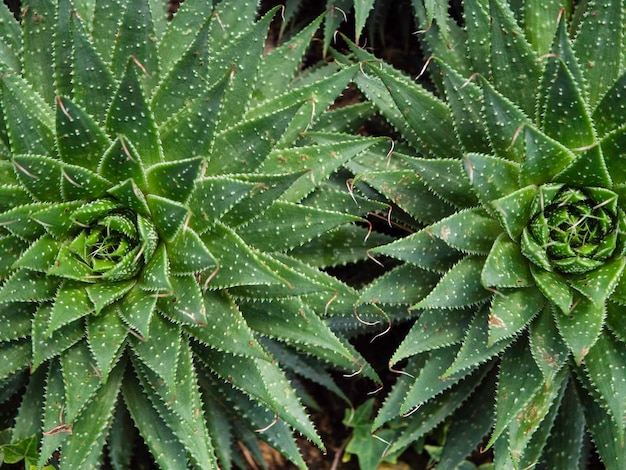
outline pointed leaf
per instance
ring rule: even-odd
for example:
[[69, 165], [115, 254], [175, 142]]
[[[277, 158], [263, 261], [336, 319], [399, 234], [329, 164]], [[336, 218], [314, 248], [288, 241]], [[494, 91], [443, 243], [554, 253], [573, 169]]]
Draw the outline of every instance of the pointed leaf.
[[481, 273], [485, 261], [483, 257], [475, 256], [468, 256], [455, 265], [452, 269], [445, 274], [437, 285], [427, 297], [411, 308], [459, 308], [479, 303], [489, 298], [492, 294], [482, 286], [480, 281]]
[[22, 48], [23, 72], [25, 77], [39, 92], [47, 103], [51, 104], [55, 95], [53, 75], [54, 41], [56, 9], [55, 3], [44, 0], [29, 0], [26, 5], [29, 6], [22, 13], [23, 49]]
[[562, 337], [570, 349], [577, 363], [580, 364], [591, 348], [596, 342], [602, 331], [605, 314], [605, 309], [604, 305], [596, 305], [584, 298], [580, 298], [575, 301], [574, 306], [567, 315], [561, 312], [555, 312], [555, 318], [558, 329]]
[[559, 142], [570, 149], [579, 149], [592, 145], [596, 139], [582, 93], [570, 71], [562, 60], [553, 58], [548, 60], [556, 60], [556, 74], [545, 99], [542, 130], [551, 138]]
[[500, 227], [497, 221], [490, 217], [481, 209], [470, 209], [468, 210], [460, 211], [430, 226], [426, 229], [429, 233], [442, 239], [445, 243], [458, 250], [463, 252], [477, 254], [488, 254], [494, 242], [500, 231]]
[[527, 341], [520, 339], [513, 346], [503, 353], [499, 372], [496, 406], [496, 422], [488, 445], [491, 446], [512, 421], [523, 419], [519, 414], [527, 404], [537, 393], [544, 384], [543, 376], [533, 360], [529, 350]]
[[[47, 155], [54, 154], [53, 116], [50, 109], [36, 91], [32, 90], [25, 80], [10, 74], [4, 76], [2, 80], [2, 104], [3, 116], [8, 133], [11, 149], [15, 154], [28, 153]], [[22, 136], [28, 136], [27, 140]]]
[[188, 209], [180, 203], [155, 195], [147, 195], [147, 201], [154, 224], [161, 237], [166, 241], [171, 241], [177, 235], [188, 216]]
[[621, 60], [619, 47], [614, 47], [615, 44], [620, 44], [620, 36], [623, 36], [623, 27], [624, 17], [623, 6], [618, 0], [612, 0], [607, 2], [600, 2], [594, 1], [587, 7], [591, 14], [586, 15], [574, 43], [574, 47], [584, 72], [589, 89], [589, 102], [592, 107], [603, 96], [605, 92], [615, 81], [619, 75], [621, 70], [620, 66]]
[[554, 176], [562, 170], [575, 159], [575, 156], [565, 147], [534, 128], [528, 126], [524, 128], [525, 133], [526, 151], [526, 159], [522, 165], [520, 177], [520, 183], [523, 185], [538, 185], [550, 182]]
[[61, 356], [61, 364], [63, 372], [65, 391], [65, 419], [69, 422], [73, 422], [81, 412], [83, 408], [89, 404], [92, 400], [92, 396], [96, 393], [103, 384], [102, 378], [98, 377], [97, 370], [94, 366], [94, 360], [91, 355], [86, 341], [81, 341], [67, 350]]
[[236, 356], [241, 355], [263, 359], [267, 359], [267, 354], [259, 345], [236, 303], [223, 291], [206, 291], [202, 294], [205, 309], [207, 313], [207, 325], [183, 326], [185, 332], [208, 347], [227, 352]]
[[157, 302], [157, 309], [176, 323], [183, 323], [195, 325], [207, 325], [207, 320], [205, 306], [202, 297], [201, 291], [195, 276], [191, 275], [186, 275], [182, 276], [170, 276], [170, 282], [172, 289], [171, 295], [160, 297]]
[[149, 340], [149, 329], [157, 300], [157, 296], [149, 292], [144, 291], [136, 284], [119, 303], [119, 312], [122, 319], [127, 324], [140, 335], [145, 340]]
[[33, 321], [32, 334], [32, 342], [33, 346], [32, 355], [32, 367], [37, 368], [47, 360], [60, 354], [80, 340], [84, 337], [84, 322], [80, 319], [73, 322], [58, 329], [50, 335], [46, 334], [52, 311], [52, 307], [48, 304], [44, 304], [38, 308]]
[[433, 236], [426, 230], [422, 230], [384, 246], [372, 250], [371, 253], [377, 253], [387, 255], [413, 264], [427, 270], [432, 270], [440, 272], [445, 272], [462, 257], [461, 253], [453, 249], [442, 240]]
[[57, 145], [60, 158], [66, 163], [73, 165], [79, 165], [89, 170], [95, 171], [104, 152], [111, 144], [109, 139], [92, 117], [70, 99], [57, 97], [56, 124]]
[[89, 299], [85, 290], [85, 285], [81, 283], [66, 280], [62, 284], [55, 298], [48, 327], [46, 332], [46, 336], [51, 336], [55, 330], [74, 321], [87, 315], [92, 312], [94, 308]]
[[524, 228], [528, 225], [531, 215], [531, 204], [535, 199], [538, 189], [534, 186], [527, 186], [511, 193], [492, 202], [491, 204], [500, 220], [501, 224], [505, 229], [511, 239], [518, 240]]
[[109, 376], [125, 344], [125, 340], [128, 334], [128, 329], [122, 322], [114, 308], [107, 308], [102, 314], [95, 316], [90, 316], [88, 320], [86, 329], [89, 348], [95, 360], [95, 364], [103, 382], [107, 382]]
[[144, 75], [145, 91], [150, 90], [159, 79], [159, 68], [154, 29], [149, 0], [137, 0], [127, 7], [122, 15], [118, 12], [122, 18], [120, 29], [115, 36], [115, 46], [111, 61], [112, 69], [118, 78], [126, 74], [124, 70], [131, 57], [140, 64]]
[[135, 337], [131, 337], [131, 345], [137, 356], [143, 363], [163, 379], [167, 384], [174, 384], [177, 371], [178, 356], [182, 342], [180, 329], [181, 328], [157, 314], [151, 316], [149, 327], [150, 335], [150, 339], [140, 339]]
[[540, 72], [535, 53], [525, 38], [525, 34], [520, 29], [512, 13], [506, 4], [498, 1], [490, 1], [491, 31], [491, 40], [490, 61], [493, 80], [504, 95], [511, 99], [524, 110], [527, 116], [533, 116], [534, 112], [535, 93], [539, 82]]
[[[104, 124], [108, 108], [116, 87], [115, 79], [107, 63], [111, 55], [103, 55], [102, 48], [106, 48], [102, 41], [108, 41], [117, 34], [117, 21], [120, 9], [124, 8], [119, 0], [115, 0], [111, 2], [97, 2], [98, 11], [93, 33], [94, 44], [92, 44], [86, 32], [77, 15], [72, 15], [71, 20], [72, 39], [74, 46], [73, 79], [74, 101], [96, 119], [99, 124]], [[108, 18], [106, 14], [102, 14], [102, 7], [108, 7], [104, 10], [115, 16]], [[112, 21], [114, 23], [114, 31], [105, 31]], [[103, 36], [99, 36], [99, 32], [102, 28]], [[99, 53], [96, 48], [100, 49]]]
[[516, 289], [494, 296], [489, 315], [489, 345], [494, 344], [505, 338], [512, 336], [527, 326], [542, 308], [545, 302], [545, 298], [538, 289], [532, 287]]
[[199, 172], [202, 160], [198, 158], [184, 160], [180, 160], [173, 162], [165, 162], [152, 166], [146, 173], [149, 193], [183, 203], [187, 200], [193, 189], [196, 178]]
[[500, 234], [493, 244], [486, 261], [481, 274], [481, 282], [486, 286], [497, 287], [525, 287], [533, 285], [534, 283], [527, 259], [522, 254], [519, 245], [504, 234]]
[[108, 134], [113, 137], [124, 136], [136, 149], [142, 163], [146, 166], [150, 166], [163, 160], [157, 128], [150, 110], [147, 104], [143, 90], [139, 82], [135, 68], [138, 66], [130, 62], [126, 69], [109, 109], [106, 121], [106, 129]]

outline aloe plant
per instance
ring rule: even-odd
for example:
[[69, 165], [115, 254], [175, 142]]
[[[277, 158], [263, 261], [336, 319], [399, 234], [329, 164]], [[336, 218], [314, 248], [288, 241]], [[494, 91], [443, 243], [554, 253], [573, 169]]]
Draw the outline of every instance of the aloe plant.
[[[276, 9], [257, 20], [257, 0], [185, 1], [170, 23], [167, 19], [167, 0], [45, 1], [24, 1], [19, 24], [4, 5], [0, 9], [1, 122], [0, 127], [0, 384], [3, 422], [11, 426], [1, 434], [2, 452], [6, 463], [25, 458], [27, 464], [42, 468], [54, 453], [62, 468], [95, 468], [102, 462], [105, 443], [108, 461], [116, 468], [128, 468], [138, 432], [161, 468], [229, 468], [242, 463], [234, 442], [243, 440], [254, 454], [256, 437], [265, 440], [302, 468], [305, 464], [292, 437], [293, 430], [324, 447], [298, 395], [294, 372], [325, 385], [343, 397], [324, 368], [329, 365], [377, 379], [375, 374], [346, 340], [328, 326], [327, 317], [352, 317], [357, 292], [317, 268], [366, 257], [365, 229], [352, 224], [368, 206], [358, 209], [326, 179], [345, 162], [377, 141], [343, 137], [318, 119], [351, 80], [357, 68], [330, 64], [299, 78], [299, 65], [321, 18], [270, 54], [262, 56], [266, 33]], [[301, 136], [313, 130], [324, 143], [297, 144]], [[324, 257], [329, 239], [335, 240], [335, 258]]]
[[431, 75], [430, 91], [354, 45], [353, 52], [364, 72], [356, 79], [360, 87], [413, 150], [395, 153], [388, 162], [363, 171], [355, 181], [355, 188], [364, 183], [395, 204], [396, 221], [409, 235], [370, 252], [405, 262], [372, 283], [362, 294], [362, 302], [376, 301], [392, 310], [406, 308], [418, 318], [389, 362], [401, 374], [372, 424], [375, 433], [391, 422], [397, 431], [387, 451], [396, 453], [447, 421], [439, 468], [453, 468], [477, 446], [495, 449], [495, 468], [584, 468], [589, 457], [590, 437], [607, 469], [626, 468], [625, 426], [626, 408], [626, 278], [624, 274], [626, 243], [626, 184], [623, 145], [626, 128], [626, 13], [620, 0], [579, 2], [509, 2], [502, 0], [467, 0], [463, 2], [463, 24], [428, 16], [427, 2], [413, 1], [429, 58], [424, 67]]

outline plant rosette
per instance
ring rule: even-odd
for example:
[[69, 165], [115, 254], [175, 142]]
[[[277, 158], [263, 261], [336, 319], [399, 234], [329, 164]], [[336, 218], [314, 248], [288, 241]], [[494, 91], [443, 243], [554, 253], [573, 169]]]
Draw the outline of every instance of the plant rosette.
[[[333, 316], [351, 317], [359, 293], [322, 271], [328, 238], [353, 242], [367, 231], [352, 224], [363, 216], [353, 205], [343, 211], [345, 196], [326, 181], [342, 164], [378, 141], [331, 132], [315, 123], [352, 79], [357, 68], [327, 64], [299, 84], [291, 84], [322, 17], [269, 54], [263, 54], [267, 31], [277, 9], [258, 19], [256, 0], [234, 0], [218, 2], [185, 1], [171, 21], [167, 21], [167, 0], [100, 1], [90, 2], [24, 0], [20, 24], [3, 4], [0, 9], [0, 322], [0, 403], [5, 430], [0, 451], [6, 463], [24, 459], [27, 466], [43, 467], [54, 453], [62, 468], [97, 468], [106, 454], [115, 468], [128, 468], [137, 447], [149, 452], [161, 468], [232, 468], [243, 461], [234, 443], [242, 438], [252, 453], [261, 455], [254, 435], [266, 441], [300, 467], [306, 467], [292, 434], [296, 430], [322, 448], [323, 444], [300, 399], [296, 372], [322, 384], [347, 401], [326, 370], [329, 365], [378, 380], [375, 373], [328, 321]], [[361, 249], [339, 250], [334, 263], [366, 258], [366, 244]], [[324, 143], [301, 146], [296, 141], [312, 130]]]
[[435, 94], [355, 46], [352, 51], [364, 69], [355, 82], [403, 137], [403, 144], [413, 148], [393, 155], [387, 168], [364, 172], [357, 178], [394, 203], [404, 215], [399, 224], [418, 228], [406, 237], [370, 252], [405, 261], [364, 289], [361, 300], [394, 307], [405, 306], [420, 316], [389, 362], [391, 367], [408, 358], [408, 363], [375, 419], [374, 430], [395, 418], [407, 427], [390, 448], [390, 452], [406, 447], [448, 419], [440, 466], [453, 469], [490, 432], [488, 447], [495, 447], [495, 468], [526, 468], [538, 464], [546, 468], [574, 468], [589, 457], [584, 436], [590, 436], [607, 468], [625, 468], [626, 364], [626, 259], [626, 168], [623, 151], [626, 140], [625, 15], [623, 1], [593, 1], [573, 7], [566, 2], [545, 3], [468, 0], [463, 3], [463, 27], [428, 2], [414, 2], [424, 47], [432, 57], [427, 63]]

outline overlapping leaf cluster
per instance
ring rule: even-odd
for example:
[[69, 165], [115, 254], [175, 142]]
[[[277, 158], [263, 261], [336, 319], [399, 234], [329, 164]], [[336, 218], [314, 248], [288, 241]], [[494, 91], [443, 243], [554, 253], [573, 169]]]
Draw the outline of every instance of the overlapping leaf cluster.
[[576, 468], [586, 462], [590, 437], [608, 469], [626, 467], [625, 427], [626, 405], [626, 277], [624, 273], [626, 244], [624, 140], [626, 133], [626, 63], [624, 3], [618, 0], [581, 2], [574, 7], [568, 2], [508, 2], [501, 0], [467, 0], [463, 2], [464, 23], [429, 21], [428, 2], [414, 2], [425, 48], [432, 56], [428, 66], [435, 94], [361, 50], [353, 49], [365, 72], [356, 79], [360, 87], [414, 150], [408, 154], [395, 153], [387, 169], [363, 172], [360, 178], [403, 210], [405, 226], [416, 227], [413, 234], [371, 252], [404, 261], [365, 290], [361, 300], [408, 308], [419, 317], [389, 363], [404, 372], [374, 421], [374, 431], [395, 418], [403, 427], [389, 451], [404, 448], [450, 417], [439, 466], [451, 469], [490, 433], [486, 448], [495, 447], [495, 468]]
[[[167, 22], [167, 0], [46, 1], [24, 1], [20, 25], [3, 5], [0, 9], [0, 65], [2, 69], [0, 129], [0, 379], [3, 418], [12, 426], [2, 434], [3, 456], [42, 467], [58, 449], [62, 468], [97, 468], [106, 441], [108, 459], [115, 468], [126, 468], [132, 456], [137, 430], [161, 468], [229, 468], [239, 462], [234, 443], [259, 435], [300, 466], [305, 465], [291, 435], [294, 430], [323, 446], [290, 380], [294, 370], [340, 393], [324, 370], [326, 364], [376, 377], [349, 344], [328, 327], [325, 316], [352, 315], [358, 293], [316, 268], [365, 257], [364, 229], [349, 223], [360, 220], [361, 209], [325, 181], [337, 168], [376, 141], [331, 134], [320, 117], [358, 70], [328, 65], [292, 82], [320, 19], [282, 46], [263, 56], [266, 33], [274, 11], [257, 21], [257, 1], [185, 1], [171, 22]], [[305, 131], [316, 138], [306, 145], [294, 145]]]

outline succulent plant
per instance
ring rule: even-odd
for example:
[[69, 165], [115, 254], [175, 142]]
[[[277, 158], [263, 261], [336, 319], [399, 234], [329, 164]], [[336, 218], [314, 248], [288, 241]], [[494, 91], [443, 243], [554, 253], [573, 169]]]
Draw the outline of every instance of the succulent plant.
[[453, 468], [477, 446], [495, 449], [495, 468], [584, 468], [589, 457], [590, 438], [607, 469], [626, 467], [625, 427], [626, 411], [626, 243], [626, 181], [624, 151], [626, 128], [626, 14], [622, 0], [578, 2], [509, 2], [502, 0], [465, 0], [461, 25], [451, 17], [442, 22], [429, 16], [426, 2], [414, 2], [425, 48], [431, 56], [425, 67], [432, 80], [424, 87], [354, 45], [353, 53], [364, 70], [355, 81], [413, 150], [394, 153], [388, 163], [362, 172], [354, 185], [366, 183], [384, 199], [392, 200], [409, 235], [370, 252], [405, 262], [379, 278], [363, 292], [361, 299], [394, 309], [403, 308], [419, 316], [390, 361], [390, 368], [402, 372], [374, 421], [374, 432], [391, 421], [398, 430], [387, 451], [401, 450], [441, 425], [446, 432], [439, 468]]
[[[344, 138], [319, 119], [359, 69], [328, 64], [300, 77], [298, 65], [322, 19], [267, 55], [263, 55], [266, 34], [275, 10], [257, 20], [257, 0], [185, 1], [169, 23], [166, 0], [61, 1], [24, 0], [20, 25], [3, 4], [0, 10], [1, 121], [0, 128], [0, 386], [3, 455], [6, 462], [21, 459], [40, 468], [54, 455], [62, 468], [96, 468], [103, 460], [103, 447], [113, 468], [128, 468], [139, 434], [161, 468], [229, 468], [242, 462], [234, 444], [244, 440], [254, 453], [255, 436], [261, 437], [301, 467], [305, 466], [292, 435], [294, 430], [323, 447], [300, 399], [293, 373], [318, 381], [341, 394], [324, 368], [330, 365], [377, 379], [375, 374], [348, 342], [327, 325], [328, 316], [351, 316], [359, 293], [317, 268], [366, 257], [365, 228], [352, 224], [368, 206], [358, 207], [325, 180], [342, 164], [377, 141], [358, 137]], [[320, 144], [298, 145], [301, 136], [314, 129]], [[335, 256], [327, 257], [329, 239], [335, 240]]]

